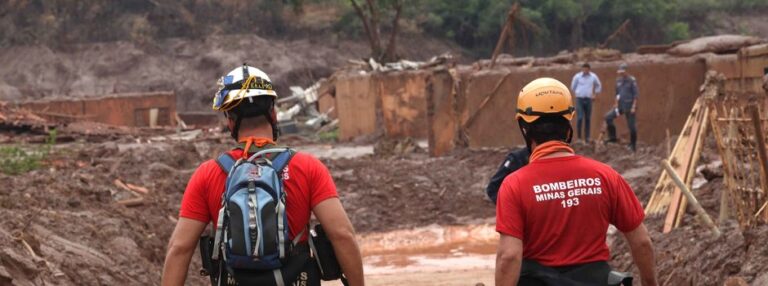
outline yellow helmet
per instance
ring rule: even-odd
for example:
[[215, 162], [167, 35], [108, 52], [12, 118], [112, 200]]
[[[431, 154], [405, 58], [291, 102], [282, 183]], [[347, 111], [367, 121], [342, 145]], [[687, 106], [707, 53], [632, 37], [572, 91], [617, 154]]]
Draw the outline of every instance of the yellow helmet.
[[516, 120], [522, 118], [526, 123], [531, 123], [543, 116], [561, 116], [570, 121], [573, 117], [574, 113], [574, 108], [571, 95], [569, 90], [564, 84], [557, 80], [552, 78], [545, 77], [536, 79], [524, 86], [518, 95], [517, 104]]

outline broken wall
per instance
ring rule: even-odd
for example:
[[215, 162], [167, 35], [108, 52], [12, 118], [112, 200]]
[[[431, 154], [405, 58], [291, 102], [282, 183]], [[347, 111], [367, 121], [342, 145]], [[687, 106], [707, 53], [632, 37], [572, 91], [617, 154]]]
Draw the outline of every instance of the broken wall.
[[721, 73], [726, 77], [725, 88], [725, 92], [729, 94], [762, 94], [765, 92], [762, 88], [762, 78], [766, 69], [768, 69], [768, 44], [764, 44], [743, 48], [738, 54], [720, 55], [712, 55], [707, 58], [708, 69], [714, 70]]
[[114, 125], [141, 127], [160, 126], [166, 126], [175, 124], [176, 104], [176, 97], [174, 92], [154, 92], [149, 93], [115, 94], [97, 98], [59, 99], [53, 99], [41, 101], [18, 103], [20, 107], [28, 109], [37, 114], [54, 120], [75, 121], [91, 121]]
[[428, 133], [427, 114], [427, 96], [425, 92], [431, 72], [422, 71], [404, 71], [400, 72], [369, 74], [351, 74], [341, 75], [336, 78], [336, 112], [339, 119], [339, 136], [341, 140], [348, 140], [359, 136], [372, 135], [380, 132], [387, 137], [392, 138], [412, 137], [417, 139], [426, 138]]
[[368, 135], [375, 133], [377, 129], [377, 111], [378, 93], [374, 84], [372, 77], [360, 75], [340, 75], [336, 80], [336, 109], [339, 121], [339, 139], [344, 140], [348, 140], [359, 136]]
[[[483, 100], [490, 95], [494, 88], [498, 85], [497, 95], [490, 98], [483, 111], [477, 114], [475, 119], [463, 129], [466, 133], [466, 140], [469, 147], [487, 147], [524, 145], [515, 119], [516, 97], [523, 85], [539, 77], [554, 77], [569, 86], [573, 76], [581, 69], [578, 65], [565, 66], [499, 69], [478, 71], [466, 70], [459, 73], [461, 81], [459, 95], [452, 99], [456, 106], [452, 108], [444, 102], [445, 95], [431, 95], [433, 101], [429, 105], [436, 118], [440, 118], [437, 114], [454, 112], [456, 116], [453, 122], [430, 126], [430, 134], [452, 133], [442, 129], [462, 126], [477, 110]], [[668, 130], [671, 135], [678, 133], [685, 121], [692, 106], [699, 94], [699, 87], [703, 81], [706, 70], [706, 63], [700, 58], [666, 58], [629, 62], [628, 72], [637, 79], [640, 94], [638, 103], [637, 122], [639, 140], [651, 144], [656, 144], [664, 141]], [[615, 93], [616, 71], [621, 62], [594, 63], [592, 69], [600, 78], [603, 85], [602, 93], [598, 95], [593, 107], [591, 119], [591, 139], [596, 140], [600, 132], [604, 116], [615, 104]], [[435, 136], [430, 147], [432, 155], [439, 155], [451, 149], [452, 143], [446, 141], [448, 136]], [[628, 132], [625, 119], [621, 117], [615, 121], [618, 133], [624, 141], [628, 141]], [[453, 141], [461, 140], [459, 132], [455, 130]]]

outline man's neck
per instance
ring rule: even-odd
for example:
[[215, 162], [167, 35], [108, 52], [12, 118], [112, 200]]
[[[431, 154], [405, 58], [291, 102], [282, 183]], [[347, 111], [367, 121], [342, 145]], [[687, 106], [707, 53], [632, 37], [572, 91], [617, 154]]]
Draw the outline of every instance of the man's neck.
[[261, 138], [267, 138], [271, 139], [273, 138], [273, 134], [271, 128], [261, 128], [257, 129], [245, 130], [240, 130], [239, 134], [238, 135], [238, 140], [239, 142], [245, 140], [245, 139], [250, 137]]
[[[552, 153], [541, 157], [542, 159], [545, 158], [551, 158], [564, 157], [573, 156], [576, 154], [569, 152], [564, 151], [560, 151], [558, 152]], [[538, 145], [540, 145], [535, 142], [532, 142], [530, 148], [530, 150], [535, 150]]]

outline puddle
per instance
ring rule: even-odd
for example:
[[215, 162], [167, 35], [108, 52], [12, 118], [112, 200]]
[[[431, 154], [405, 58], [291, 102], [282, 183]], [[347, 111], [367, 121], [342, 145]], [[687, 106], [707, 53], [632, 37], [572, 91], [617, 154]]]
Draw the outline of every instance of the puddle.
[[428, 272], [475, 269], [482, 268], [489, 269], [494, 267], [496, 247], [498, 240], [498, 236], [493, 225], [485, 224], [483, 225], [449, 226], [442, 226], [434, 225], [420, 228], [362, 235], [359, 239], [364, 257], [366, 274], [382, 274]]
[[360, 157], [373, 154], [374, 150], [373, 145], [352, 146], [338, 145], [329, 145], [314, 145], [296, 146], [295, 149], [304, 152], [309, 153], [319, 158], [336, 159], [343, 158], [347, 159]]

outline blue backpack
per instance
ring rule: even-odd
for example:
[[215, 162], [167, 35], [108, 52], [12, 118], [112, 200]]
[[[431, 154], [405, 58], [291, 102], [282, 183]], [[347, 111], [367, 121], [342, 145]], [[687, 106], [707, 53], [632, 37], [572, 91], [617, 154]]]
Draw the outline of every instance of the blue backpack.
[[217, 223], [212, 259], [223, 261], [220, 265], [231, 273], [233, 269], [264, 270], [276, 270], [283, 266], [291, 249], [304, 232], [299, 233], [293, 241], [289, 240], [289, 228], [286, 212], [286, 193], [283, 187], [282, 174], [295, 152], [287, 148], [272, 148], [259, 151], [246, 159], [234, 160], [227, 152], [218, 157], [217, 164], [228, 174]]

